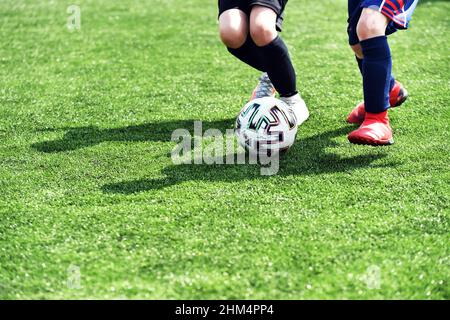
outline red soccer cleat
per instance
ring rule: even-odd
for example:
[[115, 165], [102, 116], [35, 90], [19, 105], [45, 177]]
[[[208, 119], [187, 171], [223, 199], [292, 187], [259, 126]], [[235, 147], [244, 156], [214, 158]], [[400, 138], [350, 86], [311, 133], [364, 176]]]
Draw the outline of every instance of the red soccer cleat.
[[[408, 97], [408, 93], [401, 83], [395, 80], [395, 84], [393, 88], [390, 93], [390, 107], [397, 107], [401, 105], [406, 101]], [[347, 122], [354, 124], [360, 124], [364, 121], [365, 115], [365, 106], [363, 101], [354, 108], [347, 118]]]
[[351, 112], [347, 118], [347, 122], [353, 124], [360, 124], [364, 121], [365, 115], [365, 106], [364, 102], [360, 102]]
[[348, 139], [351, 143], [358, 144], [377, 146], [384, 145], [390, 145], [394, 143], [392, 132], [389, 122], [387, 111], [380, 113], [366, 113], [365, 118], [363, 122], [360, 127], [352, 132], [348, 135]]

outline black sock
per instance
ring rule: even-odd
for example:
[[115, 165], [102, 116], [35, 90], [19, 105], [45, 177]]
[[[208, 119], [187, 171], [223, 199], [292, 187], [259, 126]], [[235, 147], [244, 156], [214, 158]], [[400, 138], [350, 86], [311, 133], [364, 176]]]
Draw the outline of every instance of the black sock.
[[266, 72], [265, 68], [264, 63], [260, 54], [260, 50], [253, 41], [249, 34], [245, 43], [241, 47], [236, 49], [228, 48], [229, 52], [240, 60], [250, 66], [262, 72]]
[[275, 88], [281, 97], [289, 97], [295, 95], [297, 92], [295, 71], [286, 46], [283, 40], [278, 35], [272, 42], [265, 46], [258, 48], [264, 60], [265, 70], [267, 73]]

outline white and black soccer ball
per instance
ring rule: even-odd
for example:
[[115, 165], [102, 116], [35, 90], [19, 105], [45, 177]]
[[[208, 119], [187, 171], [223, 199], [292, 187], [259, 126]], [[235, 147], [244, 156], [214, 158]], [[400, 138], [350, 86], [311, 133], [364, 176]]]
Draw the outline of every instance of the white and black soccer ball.
[[295, 116], [287, 104], [278, 99], [270, 97], [266, 97], [252, 100], [243, 107], [238, 116], [236, 122], [236, 133], [239, 144], [249, 152], [253, 154], [259, 155], [277, 152], [283, 152], [288, 150], [295, 142], [297, 131], [297, 122]]

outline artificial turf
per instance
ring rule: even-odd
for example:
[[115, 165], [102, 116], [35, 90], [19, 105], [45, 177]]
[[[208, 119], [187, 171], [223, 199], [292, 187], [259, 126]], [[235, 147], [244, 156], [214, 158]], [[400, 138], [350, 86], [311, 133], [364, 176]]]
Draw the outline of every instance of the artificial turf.
[[[345, 116], [362, 97], [361, 78], [346, 38], [346, 2], [341, 0], [319, 1], [289, 1], [283, 33], [297, 69], [299, 87], [311, 111], [311, 118], [300, 128], [296, 145], [282, 159], [278, 175], [262, 177], [258, 165], [173, 165], [170, 155], [175, 143], [170, 140], [173, 130], [180, 128], [193, 129], [193, 120], [203, 120], [203, 128], [232, 129], [235, 117], [254, 87], [258, 73], [235, 60], [222, 46], [217, 35], [217, 2], [200, 0], [167, 0], [135, 1], [80, 0], [81, 30], [71, 32], [66, 28], [68, 2], [60, 1], [2, 0], [0, 10], [0, 299], [126, 298], [181, 299], [369, 299], [450, 299], [449, 239], [449, 70], [450, 1], [420, 1], [410, 30], [390, 36], [396, 77], [406, 86], [411, 95], [406, 104], [390, 113], [397, 144], [381, 148], [350, 145], [345, 137], [354, 127], [345, 123]], [[73, 287], [73, 268], [80, 271]]]

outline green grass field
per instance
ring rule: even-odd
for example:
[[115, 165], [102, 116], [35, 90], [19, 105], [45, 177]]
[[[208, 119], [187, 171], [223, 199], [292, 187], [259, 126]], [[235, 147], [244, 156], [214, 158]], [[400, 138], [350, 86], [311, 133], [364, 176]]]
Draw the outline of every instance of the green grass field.
[[[295, 146], [282, 160], [278, 176], [261, 176], [258, 165], [173, 165], [169, 154], [176, 143], [170, 141], [172, 131], [179, 128], [193, 129], [193, 120], [202, 120], [204, 128], [232, 129], [235, 116], [247, 99], [259, 74], [230, 56], [217, 38], [217, 1], [191, 0], [80, 0], [82, 30], [71, 32], [66, 28], [68, 1], [2, 0], [0, 10], [0, 299], [124, 298], [179, 299], [398, 299], [450, 299], [449, 157], [450, 49], [450, 1], [423, 1], [416, 11], [411, 30], [390, 36], [396, 75], [412, 94], [406, 104], [390, 114], [397, 144], [381, 148], [350, 145], [345, 136], [354, 128], [344, 122], [347, 114], [362, 97], [361, 79], [346, 38], [346, 2], [342, 0], [316, 1], [289, 1], [283, 35], [297, 68], [299, 87], [311, 111], [311, 119], [301, 127]], [[369, 285], [375, 273], [378, 285]]]

